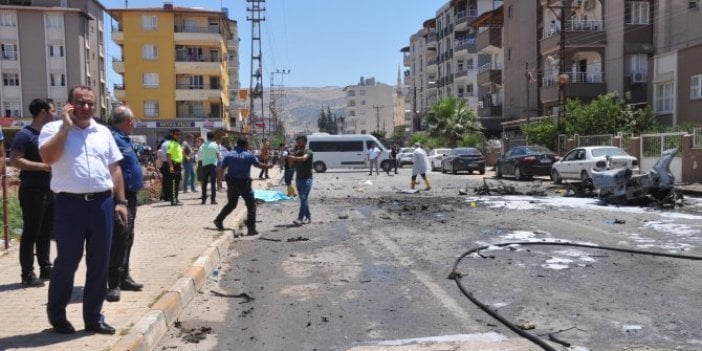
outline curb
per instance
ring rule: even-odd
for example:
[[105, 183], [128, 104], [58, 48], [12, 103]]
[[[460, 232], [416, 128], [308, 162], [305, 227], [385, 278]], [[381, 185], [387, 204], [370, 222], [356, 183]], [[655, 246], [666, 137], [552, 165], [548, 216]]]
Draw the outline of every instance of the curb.
[[[230, 245], [233, 241], [233, 235], [225, 233], [209, 245], [190, 266], [181, 278], [176, 281], [172, 286], [159, 297], [149, 310], [129, 331], [126, 335], [120, 338], [116, 344], [112, 346], [111, 351], [150, 351], [155, 347], [184, 310], [195, 297], [198, 291], [202, 289], [207, 282], [209, 276], [219, 265], [230, 249]], [[237, 227], [243, 224], [246, 218], [244, 210], [235, 214], [234, 221]], [[274, 185], [271, 178], [264, 187], [269, 189]], [[239, 255], [234, 250], [233, 255]]]

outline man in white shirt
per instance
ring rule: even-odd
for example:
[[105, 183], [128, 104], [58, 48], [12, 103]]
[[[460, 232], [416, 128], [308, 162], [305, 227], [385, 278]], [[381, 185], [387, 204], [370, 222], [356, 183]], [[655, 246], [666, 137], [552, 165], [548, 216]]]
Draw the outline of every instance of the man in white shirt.
[[114, 216], [127, 224], [127, 203], [125, 198], [123, 177], [118, 162], [123, 158], [108, 128], [97, 123], [93, 118], [95, 107], [95, 96], [91, 88], [86, 86], [76, 86], [70, 90], [68, 102], [63, 108], [63, 120], [49, 123], [42, 128], [38, 143], [42, 160], [52, 167], [51, 190], [56, 193], [54, 230], [57, 247], [57, 256], [51, 274], [47, 312], [49, 321], [57, 333], [70, 334], [76, 331], [66, 317], [66, 308], [71, 298], [75, 273], [81, 260], [85, 247], [87, 272], [83, 295], [83, 317], [86, 331], [103, 334], [114, 334], [115, 330], [105, 322], [101, 312], [106, 293], [110, 248], [112, 237]]
[[368, 152], [368, 158], [370, 166], [370, 170], [369, 175], [372, 175], [373, 169], [375, 165], [376, 173], [378, 176], [379, 174], [379, 158], [382, 152], [381, 151], [379, 147], [373, 143], [371, 143]]

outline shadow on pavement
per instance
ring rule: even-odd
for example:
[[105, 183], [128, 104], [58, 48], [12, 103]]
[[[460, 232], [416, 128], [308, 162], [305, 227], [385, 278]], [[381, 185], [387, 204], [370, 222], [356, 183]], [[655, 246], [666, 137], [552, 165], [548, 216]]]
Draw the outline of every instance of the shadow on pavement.
[[79, 331], [74, 334], [68, 334], [70, 335], [54, 333], [51, 329], [44, 329], [42, 331], [30, 334], [10, 336], [11, 337], [0, 338], [0, 345], [2, 345], [2, 349], [15, 348], [23, 349], [24, 348], [49, 346], [91, 335]]
[[16, 282], [18, 283], [12, 283], [8, 284], [0, 285], [0, 293], [7, 291], [23, 289], [26, 287], [22, 286], [20, 282]]

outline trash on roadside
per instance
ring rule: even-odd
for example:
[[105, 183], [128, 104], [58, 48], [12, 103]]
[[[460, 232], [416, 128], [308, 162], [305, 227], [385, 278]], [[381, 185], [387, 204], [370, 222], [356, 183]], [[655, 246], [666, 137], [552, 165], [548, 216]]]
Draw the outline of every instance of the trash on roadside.
[[411, 194], [415, 194], [419, 193], [419, 190], [417, 189], [410, 189], [407, 188], [399, 190], [399, 193]]
[[607, 223], [610, 224], [626, 224], [626, 222], [625, 220], [614, 218], [616, 219], [608, 220]]
[[246, 293], [234, 294], [223, 293], [215, 290], [210, 290], [210, 291], [214, 296], [228, 298], [233, 298], [244, 299], [244, 301], [239, 303], [241, 304], [248, 303], [255, 300], [255, 299]]
[[526, 330], [532, 330], [536, 328], [536, 326], [533, 322], [520, 320], [515, 324], [519, 329]]
[[345, 220], [349, 218], [349, 216], [347, 215], [340, 215], [339, 214], [338, 219], [343, 220]]
[[285, 241], [290, 242], [294, 242], [307, 241], [311, 240], [309, 238], [299, 237], [295, 238], [290, 238]]
[[260, 201], [268, 203], [280, 201], [291, 200], [292, 198], [279, 191], [265, 190], [254, 190], [254, 196], [258, 203]]

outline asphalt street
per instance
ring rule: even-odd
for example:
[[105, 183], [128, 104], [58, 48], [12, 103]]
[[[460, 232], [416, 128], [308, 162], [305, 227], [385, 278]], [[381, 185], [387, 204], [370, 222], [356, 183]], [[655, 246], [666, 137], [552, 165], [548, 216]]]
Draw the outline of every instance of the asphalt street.
[[[456, 257], [476, 246], [519, 241], [563, 241], [676, 254], [702, 256], [702, 201], [687, 199], [684, 207], [670, 211], [652, 208], [602, 206], [596, 199], [563, 197], [563, 190], [552, 186], [547, 179], [524, 182], [505, 181], [525, 193], [544, 195], [474, 196], [473, 188], [483, 183], [483, 176], [431, 174], [433, 190], [411, 194], [399, 192], [409, 186], [409, 169], [401, 169], [398, 176], [369, 176], [366, 172], [338, 171], [316, 174], [311, 199], [312, 225], [292, 226], [298, 207], [297, 200], [265, 204], [258, 206], [260, 237], [236, 239], [229, 256], [159, 346], [159, 350], [347, 350], [360, 345], [376, 345], [382, 341], [493, 332], [512, 339], [518, 336], [464, 298], [454, 281], [447, 279]], [[493, 247], [465, 259], [458, 267], [463, 283], [476, 297], [514, 323], [533, 329], [528, 331], [547, 340], [550, 332], [556, 339], [572, 345], [571, 350], [702, 350], [702, 277], [701, 262], [606, 251], [598, 249], [540, 246], [514, 246], [506, 248]], [[244, 293], [254, 300], [232, 297]], [[549, 341], [557, 349], [566, 349], [563, 345]], [[466, 189], [469, 195], [459, 195], [459, 189]]]

